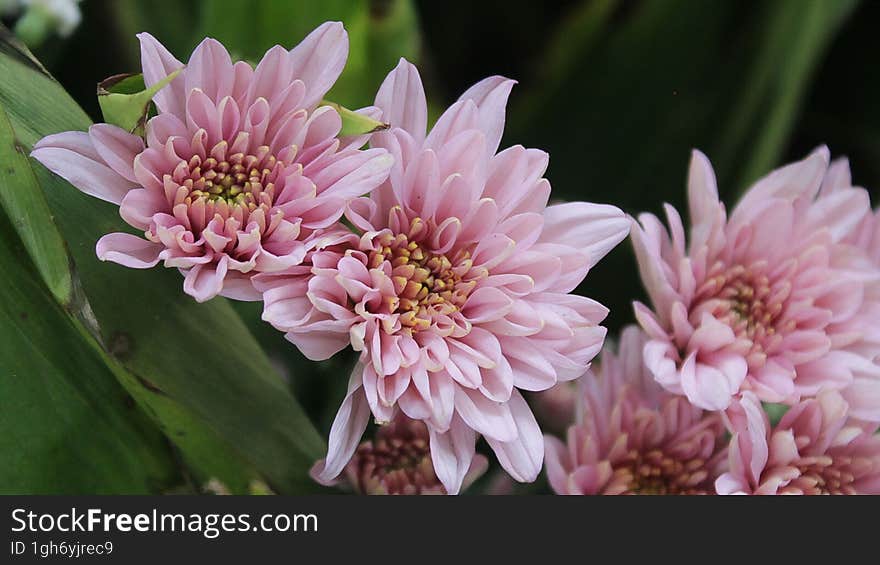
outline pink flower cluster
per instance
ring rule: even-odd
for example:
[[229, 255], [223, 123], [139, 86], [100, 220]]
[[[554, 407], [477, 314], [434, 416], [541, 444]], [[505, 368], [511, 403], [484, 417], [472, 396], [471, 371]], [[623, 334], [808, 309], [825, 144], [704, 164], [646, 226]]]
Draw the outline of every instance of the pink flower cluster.
[[[156, 113], [145, 124], [143, 137], [109, 124], [47, 136], [35, 145], [32, 156], [85, 193], [115, 204], [131, 230], [104, 235], [96, 244], [97, 257], [139, 269], [162, 264], [181, 270], [184, 291], [200, 302], [219, 296], [264, 302], [263, 317], [311, 360], [322, 361], [349, 347], [359, 356], [329, 435], [328, 454], [311, 470], [315, 480], [373, 494], [456, 494], [485, 471], [489, 461], [475, 450], [481, 436], [513, 480], [533, 482], [545, 463], [551, 487], [562, 494], [719, 493], [879, 493], [880, 480], [880, 213], [872, 211], [866, 190], [853, 186], [847, 161], [831, 162], [826, 147], [755, 182], [729, 214], [719, 197], [712, 166], [703, 154], [694, 151], [688, 181], [689, 231], [674, 207], [665, 206], [666, 226], [651, 213], [634, 221], [614, 206], [576, 202], [549, 204], [548, 154], [516, 145], [500, 150], [512, 81], [495, 75], [472, 86], [429, 127], [427, 102], [419, 72], [405, 59], [385, 78], [371, 107], [359, 111], [388, 125], [384, 131], [343, 138], [343, 114], [321, 101], [344, 69], [348, 38], [340, 23], [325, 23], [291, 51], [276, 45], [256, 66], [232, 60], [223, 45], [205, 38], [184, 66], [149, 34], [140, 34], [144, 82], [151, 87], [180, 70], [154, 97]], [[589, 367], [605, 341], [605, 306], [573, 292], [595, 264], [630, 233], [650, 305], [635, 302], [636, 325], [622, 330], [616, 350], [607, 347], [597, 370]], [[572, 390], [577, 390], [575, 422], [567, 429], [567, 442], [543, 434], [523, 392], [545, 392], [539, 403], [551, 428], [570, 421]], [[781, 421], [772, 425], [762, 403], [786, 405]], [[373, 439], [361, 441], [371, 418], [380, 426]]]
[[[691, 224], [688, 238], [676, 209], [666, 205], [668, 231], [652, 214], [643, 214], [631, 233], [640, 272], [653, 307], [635, 302], [635, 315], [642, 328], [630, 327], [623, 332], [618, 353], [604, 352], [600, 370], [582, 378], [583, 397], [577, 422], [569, 428], [567, 444], [547, 437], [547, 473], [554, 491], [564, 494], [680, 493], [757, 494], [880, 494], [880, 338], [880, 223], [864, 189], [853, 187], [847, 161], [831, 162], [824, 146], [802, 161], [780, 168], [751, 186], [729, 216], [719, 199], [712, 169], [704, 154], [694, 152], [687, 186]], [[780, 421], [773, 426], [762, 402], [787, 405]], [[731, 437], [728, 443], [720, 432], [726, 427]]]
[[255, 68], [243, 61], [233, 63], [226, 49], [214, 39], [206, 39], [195, 49], [186, 67], [147, 33], [139, 34], [144, 80], [149, 87], [179, 69], [183, 71], [153, 98], [159, 114], [147, 121], [145, 139], [110, 124], [95, 124], [87, 132], [66, 132], [46, 137], [35, 145], [32, 156], [87, 194], [118, 205], [120, 217], [141, 234], [111, 233], [97, 242], [97, 257], [135, 268], [149, 268], [161, 262], [184, 273], [184, 291], [200, 302], [221, 295], [246, 301], [262, 298], [250, 282], [255, 274], [277, 272], [301, 263], [319, 233], [337, 224], [348, 201], [372, 190], [386, 179], [393, 159], [382, 149], [358, 150], [361, 140], [340, 139], [341, 119], [331, 107], [317, 105], [342, 72], [347, 56], [349, 38], [340, 23], [325, 23], [291, 51], [278, 46], [270, 49]]
[[[614, 206], [577, 202], [549, 205], [548, 154], [516, 145], [500, 151], [507, 100], [515, 81], [493, 76], [474, 85], [429, 128], [426, 98], [417, 69], [402, 59], [376, 94], [376, 106], [362, 111], [390, 125], [387, 131], [353, 139], [341, 138], [341, 114], [321, 101], [344, 68], [349, 41], [341, 23], [326, 23], [290, 51], [276, 45], [254, 68], [246, 62], [234, 62], [220, 43], [206, 38], [183, 66], [150, 34], [140, 34], [144, 81], [148, 87], [181, 70], [154, 98], [157, 114], [147, 121], [143, 138], [110, 124], [48, 136], [35, 145], [32, 156], [87, 194], [118, 205], [121, 218], [135, 231], [107, 234], [97, 242], [97, 257], [139, 269], [162, 264], [182, 271], [185, 292], [201, 302], [219, 295], [235, 299], [265, 301], [264, 317], [312, 360], [323, 360], [350, 346], [361, 355], [330, 433], [328, 457], [313, 470], [318, 481], [331, 484], [344, 469], [355, 488], [367, 492], [456, 492], [484, 466], [474, 447], [482, 435], [508, 473], [519, 481], [534, 481], [543, 466], [544, 442], [538, 423], [520, 391], [540, 391], [582, 375], [604, 342], [606, 307], [572, 292], [597, 262], [628, 235], [631, 221]], [[357, 446], [371, 416], [382, 426], [374, 440]]]
[[829, 168], [828, 150], [822, 147], [802, 161], [776, 170], [750, 188], [729, 216], [719, 200], [713, 172], [706, 157], [695, 151], [687, 184], [691, 223], [689, 242], [677, 212], [667, 205], [668, 232], [652, 214], [642, 215], [632, 234], [641, 276], [654, 308], [636, 302], [636, 317], [650, 338], [644, 352], [646, 363], [661, 386], [708, 410], [723, 410], [744, 391], [752, 391], [761, 401], [791, 404], [816, 395], [823, 387], [844, 391], [855, 384], [863, 393], [853, 399], [853, 409], [877, 418], [880, 368], [873, 360], [879, 355], [876, 284], [880, 271], [862, 246], [861, 227], [872, 215], [866, 190], [850, 187], [845, 163]]
[[547, 475], [552, 488], [559, 494], [581, 495], [610, 494], [705, 494], [713, 492], [713, 483], [720, 474], [727, 450], [722, 419], [717, 413], [707, 412], [689, 403], [686, 398], [668, 393], [655, 383], [642, 360], [642, 351], [646, 338], [636, 326], [630, 326], [623, 330], [616, 354], [608, 348], [603, 354], [599, 370], [590, 372], [580, 381], [582, 392], [576, 423], [568, 429], [566, 445], [551, 435], [545, 438]]
[[878, 424], [855, 420], [849, 416], [850, 407], [836, 390], [823, 390], [817, 397], [802, 401], [787, 412], [776, 426], [771, 426], [756, 396], [748, 391], [727, 412], [728, 423], [733, 435], [730, 443], [728, 470], [716, 480], [717, 494], [880, 494], [880, 435], [876, 435]]
[[606, 205], [571, 203], [547, 206], [551, 186], [543, 177], [548, 158], [542, 151], [515, 146], [498, 152], [505, 118], [505, 105], [514, 82], [495, 76], [473, 86], [427, 130], [427, 105], [418, 71], [403, 60], [381, 86], [375, 103], [392, 129], [372, 136], [370, 146], [385, 148], [395, 159], [388, 180], [367, 198], [351, 201], [346, 215], [356, 229], [326, 236], [304, 264], [281, 273], [257, 276], [256, 284], [264, 293], [264, 319], [282, 331], [311, 359], [325, 359], [351, 344], [361, 359], [350, 380], [348, 394], [331, 429], [328, 457], [316, 475], [329, 482], [345, 468], [371, 416], [381, 423], [392, 421], [399, 412], [427, 424], [434, 470], [449, 493], [458, 492], [474, 458], [477, 434], [483, 435], [506, 471], [518, 481], [534, 481], [541, 469], [544, 449], [540, 427], [519, 390], [540, 391], [581, 375], [602, 344], [606, 330], [599, 325], [608, 311], [594, 300], [570, 294], [591, 267], [628, 234], [628, 221], [620, 210]]

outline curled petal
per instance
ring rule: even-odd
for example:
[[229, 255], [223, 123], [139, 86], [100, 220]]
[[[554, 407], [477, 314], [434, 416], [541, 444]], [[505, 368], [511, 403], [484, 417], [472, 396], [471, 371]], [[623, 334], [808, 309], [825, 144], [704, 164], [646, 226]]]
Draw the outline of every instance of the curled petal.
[[35, 145], [31, 155], [54, 173], [60, 176], [85, 193], [115, 204], [120, 204], [126, 193], [136, 185], [107, 165], [99, 155], [89, 138], [89, 134], [82, 132], [66, 132], [48, 136], [42, 139]]
[[132, 268], [149, 268], [155, 266], [160, 260], [159, 256], [164, 247], [159, 244], [153, 243], [136, 236], [125, 233], [111, 233], [102, 237], [96, 244], [96, 255], [103, 261], [111, 261]]

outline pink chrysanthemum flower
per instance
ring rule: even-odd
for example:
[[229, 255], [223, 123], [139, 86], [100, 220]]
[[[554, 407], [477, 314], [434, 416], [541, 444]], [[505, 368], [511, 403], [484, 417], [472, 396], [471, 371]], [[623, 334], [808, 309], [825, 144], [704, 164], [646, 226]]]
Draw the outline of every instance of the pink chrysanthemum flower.
[[[146, 123], [146, 140], [109, 124], [96, 124], [87, 132], [66, 132], [46, 137], [36, 144], [32, 156], [83, 192], [119, 205], [122, 218], [144, 236], [113, 232], [98, 240], [97, 257], [135, 268], [149, 268], [164, 260], [165, 266], [179, 268], [185, 275], [184, 290], [201, 302], [220, 294], [253, 301], [260, 298], [249, 280], [255, 273], [281, 271], [301, 262], [309, 248], [309, 237], [337, 222], [349, 200], [369, 192], [386, 178], [392, 159], [383, 149], [357, 150], [357, 142], [338, 140], [342, 120], [333, 108], [316, 106], [341, 73], [347, 57], [348, 39], [341, 23], [328, 23], [319, 27], [291, 52], [279, 46], [270, 49], [255, 69], [243, 61], [233, 63], [222, 44], [207, 38], [195, 49], [185, 69], [153, 98], [159, 114]], [[145, 33], [139, 35], [145, 84], [149, 87], [183, 66], [155, 38]]]
[[848, 418], [848, 405], [837, 391], [827, 390], [790, 408], [776, 426], [772, 429], [758, 398], [748, 390], [726, 413], [732, 435], [729, 451], [729, 471], [720, 476], [716, 482], [717, 494], [880, 494], [880, 436], [876, 435], [878, 425], [859, 422]]
[[668, 233], [654, 215], [640, 215], [641, 224], [631, 231], [643, 283], [653, 304], [653, 311], [636, 302], [636, 317], [650, 337], [644, 352], [645, 362], [661, 385], [704, 409], [721, 410], [742, 390], [753, 390], [762, 401], [792, 403], [805, 396], [815, 395], [821, 388], [844, 388], [853, 382], [853, 372], [865, 366], [865, 358], [846, 349], [864, 334], [865, 318], [860, 315], [868, 266], [863, 257], [840, 240], [863, 216], [868, 197], [864, 190], [850, 190], [840, 199], [816, 199], [828, 167], [828, 150], [823, 147], [803, 160], [775, 171], [752, 186], [729, 216], [719, 200], [714, 175], [707, 158], [697, 151], [693, 153], [688, 184], [691, 223], [690, 240], [687, 244], [681, 220], [675, 209], [667, 205]]
[[591, 299], [569, 294], [583, 279], [590, 268], [628, 234], [628, 221], [616, 207], [582, 203], [546, 206], [551, 186], [543, 176], [549, 158], [541, 151], [515, 146], [496, 154], [503, 130], [506, 100], [514, 82], [496, 76], [476, 84], [445, 112], [426, 136], [427, 110], [420, 76], [412, 65], [403, 60], [382, 85], [375, 102], [394, 129], [372, 137], [373, 147], [386, 147], [396, 160], [388, 181], [369, 198], [353, 201], [348, 216], [361, 235], [351, 237], [348, 250], [314, 253], [312, 273], [289, 277], [267, 277], [264, 318], [278, 328], [311, 359], [325, 359], [351, 343], [362, 356], [332, 430], [323, 481], [339, 474], [354, 451], [371, 413], [381, 422], [390, 421], [398, 408], [411, 418], [427, 422], [434, 468], [449, 493], [457, 492], [473, 458], [476, 433], [483, 434], [507, 471], [519, 481], [533, 481], [541, 469], [544, 442], [534, 416], [518, 390], [542, 390], [581, 375], [603, 342], [605, 331], [600, 325], [608, 310]]
[[[842, 238], [842, 243], [851, 247], [846, 251], [856, 256], [863, 254], [867, 257], [869, 275], [866, 279], [863, 302], [858, 314], [864, 322], [861, 338], [846, 347], [866, 361], [853, 371], [853, 382], [841, 392], [848, 404], [851, 417], [880, 423], [880, 322], [880, 236], [880, 210], [871, 210], [867, 201], [860, 198], [863, 203], [861, 221], [853, 225]], [[847, 159], [839, 159], [832, 163], [820, 189], [819, 199], [831, 205], [853, 198], [853, 193], [861, 193], [863, 189], [853, 187], [849, 165]]]
[[684, 397], [670, 394], [656, 384], [643, 362], [642, 352], [646, 337], [636, 326], [629, 326], [622, 332], [617, 355], [607, 348], [603, 351], [597, 375], [589, 371], [579, 382], [583, 390], [583, 402], [579, 408], [578, 421], [568, 429], [567, 444], [552, 436], [545, 436], [547, 475], [552, 488], [557, 494], [580, 495], [652, 494], [713, 494], [713, 481], [720, 473], [726, 450], [723, 422], [718, 414], [704, 411], [688, 403]]
[[[421, 421], [408, 418], [399, 412], [393, 421], [379, 427], [374, 438], [361, 443], [345, 468], [342, 480], [327, 485], [341, 484], [360, 494], [375, 495], [444, 495], [446, 491], [434, 472], [429, 446], [429, 435], [426, 425]], [[482, 455], [476, 454], [462, 484], [463, 490], [486, 472], [489, 461]], [[313, 468], [313, 475], [319, 473], [324, 467], [324, 460], [320, 460]]]

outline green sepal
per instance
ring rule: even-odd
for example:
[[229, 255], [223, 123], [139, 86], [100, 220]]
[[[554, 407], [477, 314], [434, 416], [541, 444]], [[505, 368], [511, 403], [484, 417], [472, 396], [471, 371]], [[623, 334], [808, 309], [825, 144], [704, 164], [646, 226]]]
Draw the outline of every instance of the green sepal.
[[340, 117], [342, 122], [342, 126], [339, 135], [341, 137], [365, 135], [388, 129], [390, 124], [379, 121], [344, 107], [337, 103], [325, 100], [321, 102], [321, 106], [328, 106], [336, 110]]
[[99, 103], [105, 122], [119, 127], [137, 135], [143, 135], [144, 126], [149, 114], [151, 102], [156, 93], [175, 79], [182, 69], [178, 69], [150, 87], [146, 88], [142, 74], [123, 74], [111, 76], [98, 84], [97, 93]]

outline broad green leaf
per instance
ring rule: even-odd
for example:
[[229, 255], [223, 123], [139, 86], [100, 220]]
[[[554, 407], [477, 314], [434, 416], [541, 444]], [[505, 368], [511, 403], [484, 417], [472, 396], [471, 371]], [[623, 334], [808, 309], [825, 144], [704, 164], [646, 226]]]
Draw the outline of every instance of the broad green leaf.
[[340, 116], [342, 124], [339, 136], [358, 136], [377, 132], [383, 130], [388, 129], [391, 125], [374, 119], [346, 108], [336, 103], [324, 100], [321, 104], [334, 108]]
[[[264, 477], [272, 489], [283, 493], [302, 492], [316, 487], [306, 474], [313, 461], [323, 454], [323, 441], [279, 378], [261, 348], [226, 301], [220, 298], [200, 306], [182, 292], [180, 275], [174, 270], [159, 268], [147, 271], [131, 270], [95, 259], [94, 244], [102, 234], [127, 228], [120, 219], [116, 207], [84, 195], [42, 167], [35, 169], [59, 228], [68, 243], [82, 286], [94, 313], [98, 339], [107, 355], [116, 360], [134, 380], [120, 377], [120, 381], [169, 430], [182, 428], [167, 412], [170, 405], [176, 414], [183, 414], [188, 425], [196, 421], [203, 427], [198, 434], [207, 434], [220, 442]], [[0, 41], [0, 97], [23, 146], [28, 147], [45, 134], [68, 130], [85, 130], [90, 122], [58, 84], [6, 42]], [[172, 432], [169, 439], [179, 441]]]
[[0, 327], [3, 335], [0, 343], [0, 494], [44, 493], [56, 494], [157, 493], [169, 487], [178, 480], [171, 454], [163, 437], [130, 400], [97, 354], [85, 346], [69, 317], [47, 292], [5, 217], [0, 214]]
[[15, 229], [28, 251], [43, 281], [59, 303], [66, 305], [71, 301], [72, 283], [67, 253], [64, 242], [54, 223], [44, 195], [38, 184], [25, 150], [16, 138], [8, 117], [0, 104], [0, 168], [3, 180], [0, 184], [0, 201]]
[[209, 481], [216, 480], [224, 484], [231, 494], [244, 494], [248, 492], [251, 483], [259, 478], [257, 471], [236, 452], [212, 429], [173, 399], [163, 395], [148, 382], [143, 381], [108, 353], [97, 347], [105, 363], [129, 392], [133, 395], [138, 403], [179, 450], [181, 458], [191, 473], [191, 488], [198, 492], [204, 490]]
[[128, 75], [117, 75], [104, 80], [98, 86], [98, 100], [105, 122], [119, 127], [131, 133], [142, 135], [154, 95], [180, 74], [179, 68], [147, 89], [142, 74]]
[[[68, 98], [62, 87], [49, 77], [48, 72], [5, 27], [0, 26], [0, 78], [0, 103], [12, 119], [16, 134], [20, 142], [25, 139], [30, 140], [29, 144], [43, 136], [43, 132], [52, 132], [63, 131], [61, 125], [73, 121], [81, 125], [89, 125], [89, 117], [75, 104], [68, 103], [63, 107], [56, 107], [58, 101]], [[40, 112], [34, 111], [28, 112], [29, 108], [45, 110]]]
[[[137, 401], [154, 419], [180, 450], [182, 459], [191, 469], [194, 481], [205, 482], [213, 478], [222, 480], [233, 493], [247, 492], [248, 484], [256, 474], [250, 465], [245, 463], [212, 430], [173, 400], [153, 394], [148, 387], [143, 386], [134, 375], [105, 351], [97, 340], [100, 332], [90, 306], [81, 289], [74, 285], [74, 293], [63, 300], [56, 295], [60, 303], [66, 307], [74, 325], [85, 340], [79, 347], [92, 347]], [[18, 139], [14, 138], [15, 152], [10, 154], [10, 164], [15, 163], [31, 172], [29, 177], [23, 172], [1, 187], [0, 191], [18, 186], [17, 178], [28, 178], [34, 182], [27, 187], [27, 192], [16, 191], [12, 195], [17, 196], [15, 214], [9, 213], [31, 253], [31, 259], [39, 265], [46, 263], [52, 255], [40, 245], [28, 245], [26, 237], [33, 235], [41, 241], [52, 241], [54, 233], [62, 247], [55, 249], [64, 256], [57, 260], [57, 264], [70, 265], [67, 253], [48, 208], [42, 188], [35, 177], [30, 161], [22, 154], [23, 163], [18, 163], [16, 155], [26, 151]], [[25, 129], [27, 138], [39, 135], [36, 130], [43, 127], [56, 128], [56, 113], [51, 115], [35, 114], [29, 116], [28, 122], [19, 122], [19, 129]], [[37, 62], [22, 50], [6, 52], [39, 72], [44, 72]], [[20, 92], [6, 92], [8, 103], [26, 104], [26, 97], [19, 97]], [[66, 111], [80, 123], [88, 123], [88, 118], [78, 115], [78, 108], [72, 106]], [[63, 95], [63, 91], [54, 81], [46, 83], [50, 94]], [[2, 67], [8, 60], [0, 56], [0, 68], [19, 69], [14, 65]], [[51, 289], [50, 279], [44, 274], [44, 280]], [[44, 126], [40, 119], [45, 117], [49, 126]], [[41, 177], [46, 178], [45, 170], [39, 169]], [[30, 229], [34, 223], [40, 223], [39, 228]], [[10, 123], [8, 135], [13, 136]], [[6, 148], [0, 154], [6, 155]], [[5, 93], [0, 92], [0, 100]]]

